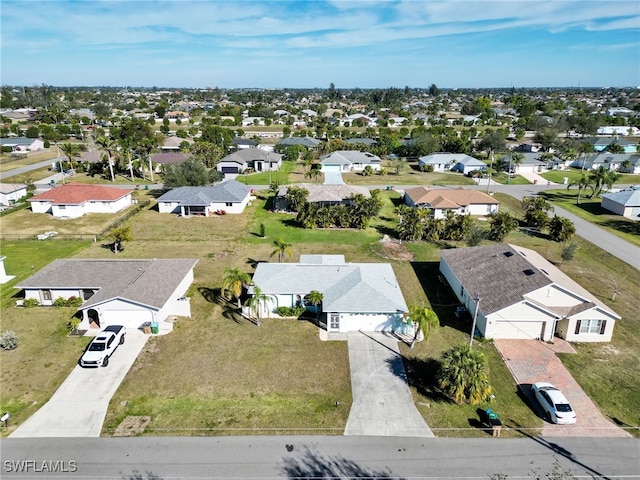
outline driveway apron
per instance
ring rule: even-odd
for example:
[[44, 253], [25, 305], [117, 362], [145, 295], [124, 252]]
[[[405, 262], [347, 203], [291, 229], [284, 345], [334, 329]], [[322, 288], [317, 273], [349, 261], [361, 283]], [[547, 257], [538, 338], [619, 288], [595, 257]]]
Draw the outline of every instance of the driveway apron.
[[381, 333], [354, 332], [347, 334], [353, 401], [344, 435], [431, 437], [434, 435], [415, 406], [410, 392], [404, 367], [398, 348], [397, 341], [393, 338]]
[[542, 432], [542, 436], [580, 436], [627, 437], [631, 435], [607, 420], [575, 380], [556, 355], [556, 353], [575, 353], [570, 344], [562, 339], [555, 338], [554, 343], [550, 344], [536, 340], [517, 340], [495, 339], [494, 343], [519, 386], [528, 399], [530, 404], [539, 416], [543, 416], [542, 409], [533, 395], [531, 388], [532, 383], [544, 381], [551, 383], [562, 390], [576, 413], [576, 425], [557, 425], [545, 422]]
[[344, 185], [345, 183], [340, 172], [336, 172], [328, 171], [324, 173], [324, 180], [323, 184], [328, 185]]
[[136, 330], [128, 329], [125, 343], [117, 348], [111, 358], [107, 367], [89, 368], [75, 367], [50, 400], [14, 431], [9, 437], [15, 438], [34, 437], [100, 437], [109, 402], [146, 343], [148, 336]]

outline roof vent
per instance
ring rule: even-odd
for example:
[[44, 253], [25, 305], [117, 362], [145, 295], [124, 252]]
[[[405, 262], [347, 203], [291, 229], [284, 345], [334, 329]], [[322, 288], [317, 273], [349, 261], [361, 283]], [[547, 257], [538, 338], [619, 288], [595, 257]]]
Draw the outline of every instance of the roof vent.
[[528, 276], [530, 276], [536, 273], [535, 272], [535, 271], [531, 269], [527, 269], [523, 271], [524, 274]]
[[504, 256], [509, 257], [513, 256], [513, 252], [509, 251], [505, 251], [507, 252], [504, 252]]

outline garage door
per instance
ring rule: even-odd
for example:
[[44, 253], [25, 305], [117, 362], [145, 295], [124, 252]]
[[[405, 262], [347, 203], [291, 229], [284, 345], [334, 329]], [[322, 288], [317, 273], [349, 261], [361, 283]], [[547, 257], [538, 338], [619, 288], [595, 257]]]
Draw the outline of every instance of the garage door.
[[237, 174], [240, 172], [239, 171], [238, 167], [228, 166], [222, 166], [221, 168], [221, 172], [224, 174]]
[[522, 321], [514, 321], [510, 322], [504, 321], [497, 321], [494, 330], [493, 338], [504, 339], [540, 339], [544, 333], [543, 327], [545, 322], [535, 321], [528, 322]]
[[102, 312], [100, 323], [101, 328], [111, 325], [122, 325], [126, 327], [135, 329], [140, 328], [144, 322], [153, 322], [153, 317], [151, 311], [141, 310], [114, 310], [110, 311]]

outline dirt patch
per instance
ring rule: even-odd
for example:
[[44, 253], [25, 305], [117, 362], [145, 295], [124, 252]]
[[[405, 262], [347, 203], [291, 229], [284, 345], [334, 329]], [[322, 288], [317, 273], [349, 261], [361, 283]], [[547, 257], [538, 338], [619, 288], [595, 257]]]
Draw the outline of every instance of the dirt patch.
[[150, 416], [129, 416], [124, 419], [116, 429], [112, 437], [130, 437], [142, 434], [147, 425], [150, 423]]
[[411, 261], [414, 257], [413, 253], [408, 250], [404, 244], [397, 240], [393, 240], [386, 236], [380, 241], [380, 251], [381, 255], [385, 258], [396, 260]]

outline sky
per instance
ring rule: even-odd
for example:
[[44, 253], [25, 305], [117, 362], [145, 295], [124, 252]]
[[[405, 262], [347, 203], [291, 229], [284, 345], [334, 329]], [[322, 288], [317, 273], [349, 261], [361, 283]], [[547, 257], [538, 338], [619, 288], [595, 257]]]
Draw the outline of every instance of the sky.
[[206, 0], [132, 1], [110, 0], [0, 0], [0, 82], [4, 85], [105, 86], [205, 88], [328, 88], [332, 82], [336, 88], [427, 87], [434, 83], [441, 88], [540, 87], [640, 87], [640, 2], [636, 0], [501, 0], [497, 1], [365, 0], [280, 0], [250, 1]]

